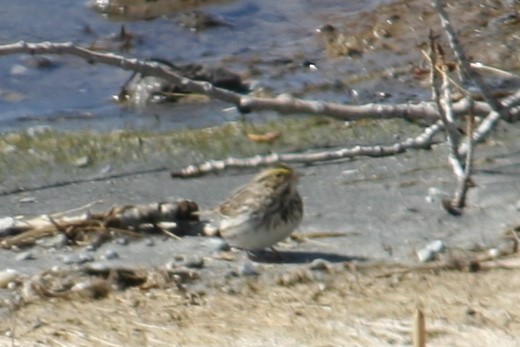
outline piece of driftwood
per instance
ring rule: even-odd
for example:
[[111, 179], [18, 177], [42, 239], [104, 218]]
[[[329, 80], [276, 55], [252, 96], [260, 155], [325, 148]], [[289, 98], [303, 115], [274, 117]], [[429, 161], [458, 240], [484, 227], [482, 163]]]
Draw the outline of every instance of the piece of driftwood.
[[72, 244], [81, 244], [90, 243], [98, 246], [115, 234], [126, 234], [130, 236], [138, 236], [143, 232], [159, 232], [163, 231], [169, 235], [198, 234], [202, 228], [197, 212], [198, 208], [197, 204], [189, 200], [180, 200], [175, 202], [153, 203], [142, 205], [132, 205], [116, 206], [105, 212], [94, 213], [88, 212], [80, 215], [70, 216], [58, 216], [44, 215], [33, 219], [10, 218], [4, 218], [0, 224], [0, 246], [4, 248], [22, 247], [34, 244], [36, 240], [61, 233], [66, 236], [68, 241]]

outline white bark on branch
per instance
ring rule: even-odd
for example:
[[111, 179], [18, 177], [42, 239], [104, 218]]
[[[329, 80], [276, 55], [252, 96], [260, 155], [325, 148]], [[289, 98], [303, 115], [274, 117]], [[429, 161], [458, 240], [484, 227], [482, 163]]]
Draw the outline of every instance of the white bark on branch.
[[[500, 114], [494, 111], [490, 110], [489, 114], [481, 121], [478, 127], [474, 130], [472, 134], [473, 140], [475, 144], [480, 143], [486, 139], [497, 125], [501, 118]], [[511, 120], [516, 120], [520, 113], [520, 107], [514, 107], [520, 103], [520, 90], [514, 94], [508, 97], [501, 101], [503, 107], [510, 109]], [[468, 149], [467, 142], [461, 144], [459, 151], [459, 155], [465, 155]]]
[[464, 173], [464, 168], [459, 155], [458, 150], [460, 139], [455, 118], [452, 109], [451, 94], [450, 81], [447, 72], [447, 67], [443, 65], [440, 72], [441, 77], [441, 93], [438, 97], [440, 98], [439, 104], [441, 105], [441, 118], [446, 129], [449, 152], [448, 160], [457, 178], [462, 177]]
[[444, 0], [434, 0], [432, 4], [434, 8], [437, 12], [441, 21], [441, 24], [448, 38], [449, 43], [457, 60], [458, 66], [461, 73], [461, 80], [472, 80], [480, 90], [484, 98], [493, 110], [495, 112], [499, 113], [501, 118], [505, 120], [509, 120], [511, 116], [509, 114], [508, 109], [504, 108], [500, 103], [493, 95], [490, 89], [479, 74], [472, 70], [469, 62], [450, 21], [447, 13], [444, 9]]
[[264, 156], [257, 156], [250, 158], [229, 158], [218, 161], [210, 161], [197, 165], [191, 165], [179, 171], [171, 172], [171, 176], [175, 178], [179, 177], [184, 178], [200, 176], [209, 173], [222, 171], [229, 168], [242, 168], [263, 166], [273, 164], [278, 162], [293, 163], [310, 163], [358, 157], [359, 156], [380, 157], [398, 154], [410, 149], [422, 149], [429, 148], [433, 143], [433, 137], [443, 129], [442, 123], [439, 121], [427, 128], [415, 138], [409, 138], [404, 141], [390, 145], [358, 146], [330, 151], [299, 153], [291, 153], [283, 154], [275, 153]]

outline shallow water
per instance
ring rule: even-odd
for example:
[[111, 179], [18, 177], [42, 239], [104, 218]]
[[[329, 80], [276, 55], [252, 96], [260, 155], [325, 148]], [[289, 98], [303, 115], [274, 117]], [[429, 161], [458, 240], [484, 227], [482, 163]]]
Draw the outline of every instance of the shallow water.
[[[162, 57], [177, 63], [223, 63], [227, 67], [239, 73], [253, 59], [292, 58], [295, 51], [315, 57], [320, 48], [314, 35], [313, 30], [329, 19], [332, 13], [350, 13], [369, 8], [382, 1], [255, 1], [251, 0], [231, 1], [222, 4], [206, 6], [201, 9], [225, 21], [229, 26], [213, 28], [200, 32], [193, 32], [177, 25], [177, 14], [171, 13], [152, 20], [140, 20], [124, 21], [108, 18], [96, 12], [86, 3], [63, 0], [48, 0], [43, 6], [40, 1], [29, 0], [21, 2], [13, 1], [2, 4], [0, 27], [0, 45], [23, 40], [29, 42], [52, 41], [70, 41], [87, 46], [118, 32], [122, 24], [137, 37], [137, 44], [124, 54], [139, 57]], [[229, 105], [213, 104], [186, 106], [169, 105], [167, 110], [153, 117], [154, 113], [147, 110], [137, 112], [119, 107], [110, 98], [117, 93], [129, 74], [116, 68], [99, 65], [92, 66], [77, 58], [68, 56], [50, 56], [51, 67], [37, 68], [33, 66], [34, 57], [18, 55], [0, 57], [0, 131], [5, 132], [40, 125], [48, 125], [62, 129], [92, 128], [97, 129], [134, 128], [160, 129], [182, 127], [196, 127], [218, 124], [226, 120], [236, 119], [236, 112], [222, 112]], [[296, 75], [292, 81], [272, 82], [271, 88], [284, 88], [289, 84], [311, 83], [316, 77], [305, 72]]]
[[[419, 1], [359, 0], [295, 1], [213, 0], [198, 8], [226, 25], [195, 31], [179, 25], [180, 17], [194, 8], [171, 12], [145, 19], [112, 17], [96, 12], [89, 3], [49, 0], [43, 6], [36, 0], [3, 3], [0, 15], [0, 45], [19, 41], [36, 42], [46, 41], [73, 42], [86, 47], [93, 45], [131, 57], [145, 58], [156, 57], [166, 59], [176, 64], [196, 63], [224, 67], [242, 76], [264, 95], [273, 96], [283, 93], [290, 93], [297, 97], [347, 103], [386, 102], [410, 102], [429, 99], [429, 87], [414, 76], [413, 68], [425, 66], [420, 48], [428, 39], [428, 27], [440, 32], [438, 19], [429, 5]], [[117, 94], [130, 73], [113, 67], [89, 64], [73, 56], [31, 57], [26, 55], [0, 56], [0, 132], [14, 131], [45, 124], [58, 129], [92, 129], [96, 130], [131, 129], [162, 130], [211, 126], [239, 119], [239, 115], [231, 105], [216, 102], [172, 104], [138, 110], [120, 107], [111, 97]], [[466, 2], [459, 2], [450, 8], [468, 55], [475, 61], [513, 71], [520, 69], [520, 55], [517, 32], [519, 27], [514, 6], [504, 2], [499, 7], [483, 1], [480, 6], [469, 8]], [[363, 56], [330, 57], [315, 29], [330, 23], [347, 36], [360, 39]], [[123, 26], [134, 37], [131, 47], [121, 52], [121, 42], [115, 39]], [[275, 112], [257, 112], [247, 117], [255, 120], [277, 117]], [[313, 62], [319, 67], [317, 71], [307, 68], [306, 62]], [[144, 4], [175, 3], [171, 0], [161, 0]], [[137, 0], [116, 0], [136, 3]]]

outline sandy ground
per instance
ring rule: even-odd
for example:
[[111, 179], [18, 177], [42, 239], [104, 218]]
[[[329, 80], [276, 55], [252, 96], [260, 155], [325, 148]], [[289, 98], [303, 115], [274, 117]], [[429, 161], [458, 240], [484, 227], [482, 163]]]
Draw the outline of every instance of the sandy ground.
[[9, 319], [0, 322], [1, 344], [7, 346], [309, 346], [410, 346], [415, 307], [422, 307], [425, 314], [428, 346], [520, 346], [518, 332], [520, 321], [517, 302], [520, 270], [498, 269], [474, 273], [455, 271], [430, 271], [380, 276], [392, 272], [389, 268], [379, 268], [355, 270], [343, 267], [336, 267], [324, 273], [301, 268], [285, 275], [299, 280], [265, 284], [265, 276], [239, 279], [231, 286], [224, 285], [212, 294], [201, 291], [180, 292], [176, 287], [146, 290], [132, 289], [122, 292], [114, 292], [106, 298], [95, 301], [80, 299], [71, 300], [55, 299], [35, 302], [13, 313]]

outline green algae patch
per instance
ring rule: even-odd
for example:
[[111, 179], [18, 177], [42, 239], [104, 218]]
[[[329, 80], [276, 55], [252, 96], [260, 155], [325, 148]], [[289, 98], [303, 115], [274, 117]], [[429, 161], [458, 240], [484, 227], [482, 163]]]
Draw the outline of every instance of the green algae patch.
[[[131, 130], [121, 130], [105, 133], [90, 131], [60, 131], [49, 128], [33, 129], [22, 132], [6, 134], [0, 138], [0, 176], [4, 182], [21, 184], [26, 177], [53, 181], [60, 179], [99, 173], [102, 170], [114, 172], [149, 169], [155, 167], [176, 168], [213, 159], [222, 159], [230, 156], [245, 157], [274, 152], [301, 152], [306, 150], [340, 146], [353, 146], [357, 144], [387, 143], [401, 130], [406, 123], [399, 121], [373, 121], [345, 122], [323, 117], [288, 117], [274, 121], [269, 121], [261, 124], [246, 122], [234, 122], [215, 127], [199, 129], [188, 129], [159, 132]], [[269, 133], [278, 135], [271, 141], [251, 141], [252, 135], [259, 137]]]

